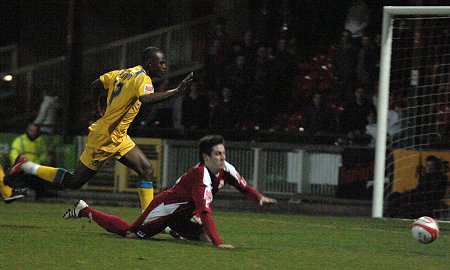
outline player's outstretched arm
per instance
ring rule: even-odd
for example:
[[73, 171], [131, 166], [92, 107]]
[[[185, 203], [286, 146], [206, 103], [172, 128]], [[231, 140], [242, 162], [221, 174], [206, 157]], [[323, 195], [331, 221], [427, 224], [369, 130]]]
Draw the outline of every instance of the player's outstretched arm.
[[174, 96], [183, 94], [191, 83], [193, 79], [193, 72], [190, 72], [185, 78], [176, 88], [168, 90], [164, 92], [160, 92], [142, 96], [141, 95], [140, 100], [141, 102], [150, 103], [156, 103], [164, 100]]
[[259, 203], [261, 206], [265, 204], [275, 204], [277, 203], [276, 199], [271, 198], [264, 196], [263, 196], [259, 199]]
[[[200, 241], [211, 243], [213, 242], [211, 240], [205, 231], [203, 231], [203, 232], [199, 237]], [[223, 243], [219, 245], [216, 246], [219, 248], [231, 249], [235, 247], [229, 244], [223, 244]], [[192, 217], [194, 218], [194, 222], [198, 224], [202, 224], [201, 220], [195, 215]]]

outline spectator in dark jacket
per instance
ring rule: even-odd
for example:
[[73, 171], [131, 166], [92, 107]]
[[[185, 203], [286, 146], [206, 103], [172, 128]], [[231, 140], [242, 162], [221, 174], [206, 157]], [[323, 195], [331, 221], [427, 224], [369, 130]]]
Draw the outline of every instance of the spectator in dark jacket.
[[234, 131], [238, 118], [236, 106], [233, 100], [232, 91], [229, 87], [223, 87], [221, 94], [222, 94], [221, 99], [218, 105], [212, 115], [211, 124], [211, 129], [215, 132], [223, 134], [226, 136], [230, 134]]
[[185, 129], [204, 129], [208, 128], [209, 124], [209, 116], [210, 114], [208, 100], [206, 96], [202, 94], [197, 83], [193, 82], [191, 86], [190, 90], [184, 97], [182, 107], [182, 123]]
[[333, 115], [331, 111], [322, 101], [322, 95], [319, 93], [315, 93], [313, 96], [311, 105], [306, 109], [304, 116], [304, 127], [306, 132], [313, 134], [317, 134], [330, 133], [335, 131], [335, 122], [333, 118]]
[[336, 47], [334, 56], [333, 61], [333, 68], [335, 80], [336, 94], [341, 102], [352, 97], [353, 89], [354, 91], [356, 68], [358, 51], [352, 42], [352, 34], [349, 30], [344, 30], [342, 34], [341, 41]]
[[368, 116], [372, 113], [376, 113], [376, 109], [374, 105], [367, 99], [366, 94], [366, 90], [362, 87], [357, 87], [354, 93], [354, 98], [352, 102], [345, 106], [343, 115], [342, 115], [340, 123], [341, 132], [347, 134], [350, 140], [356, 136], [360, 136], [364, 134], [366, 128]]

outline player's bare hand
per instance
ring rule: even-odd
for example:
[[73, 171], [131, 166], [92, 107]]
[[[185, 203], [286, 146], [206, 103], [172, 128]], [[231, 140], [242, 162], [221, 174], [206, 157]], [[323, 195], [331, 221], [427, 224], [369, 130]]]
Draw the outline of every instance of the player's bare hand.
[[229, 249], [234, 249], [234, 246], [233, 246], [229, 244], [222, 244], [218, 246], [218, 248]]
[[192, 72], [188, 74], [182, 82], [178, 85], [177, 89], [177, 93], [180, 94], [184, 93], [190, 84], [192, 83], [193, 79], [193, 72]]
[[126, 233], [126, 238], [138, 239], [138, 237], [134, 232], [128, 231]]
[[259, 201], [259, 205], [261, 205], [261, 206], [265, 204], [275, 204], [277, 203], [276, 199], [271, 198], [264, 196], [262, 196]]

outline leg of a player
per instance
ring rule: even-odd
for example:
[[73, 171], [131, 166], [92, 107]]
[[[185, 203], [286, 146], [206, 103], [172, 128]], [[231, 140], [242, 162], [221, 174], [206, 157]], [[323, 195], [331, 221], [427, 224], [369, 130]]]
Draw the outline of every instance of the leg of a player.
[[139, 183], [138, 192], [140, 199], [142, 211], [144, 211], [153, 199], [153, 186], [151, 182], [153, 179], [153, 174], [154, 170], [151, 162], [147, 159], [145, 155], [139, 147], [135, 146], [127, 153], [123, 157], [118, 160], [126, 166], [134, 170], [142, 179]]
[[33, 174], [46, 181], [60, 185], [64, 188], [73, 189], [77, 189], [81, 187], [90, 179], [95, 175], [97, 171], [91, 169], [86, 166], [80, 161], [78, 163], [76, 167], [74, 172], [72, 173], [62, 168], [58, 168], [40, 165], [33, 162], [28, 161], [23, 164], [21, 169], [26, 173]]
[[100, 226], [108, 232], [116, 234], [120, 236], [125, 237], [134, 238], [130, 235], [129, 237], [128, 235], [130, 224], [118, 217], [113, 215], [110, 215], [94, 209], [88, 206], [79, 212], [79, 217], [89, 218]]

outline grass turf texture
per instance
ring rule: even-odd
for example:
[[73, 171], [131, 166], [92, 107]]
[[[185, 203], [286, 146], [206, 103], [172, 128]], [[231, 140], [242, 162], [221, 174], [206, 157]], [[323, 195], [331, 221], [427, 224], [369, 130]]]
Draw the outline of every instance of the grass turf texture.
[[[0, 204], [0, 269], [191, 269], [398, 269], [447, 269], [450, 264], [449, 248], [450, 244], [450, 224], [440, 224], [440, 236], [434, 243], [426, 245], [415, 242], [410, 234], [411, 221], [373, 219], [369, 218], [321, 217], [239, 212], [214, 212], [215, 221], [223, 241], [236, 246], [235, 250], [221, 250], [206, 244], [173, 239], [167, 235], [158, 235], [152, 240], [138, 240], [126, 239], [110, 234], [88, 219], [72, 220], [64, 220], [61, 215], [72, 205], [62, 204], [44, 204], [18, 202], [8, 205]], [[137, 208], [97, 206], [97, 209], [113, 215], [117, 215], [131, 223], [141, 210]]]

